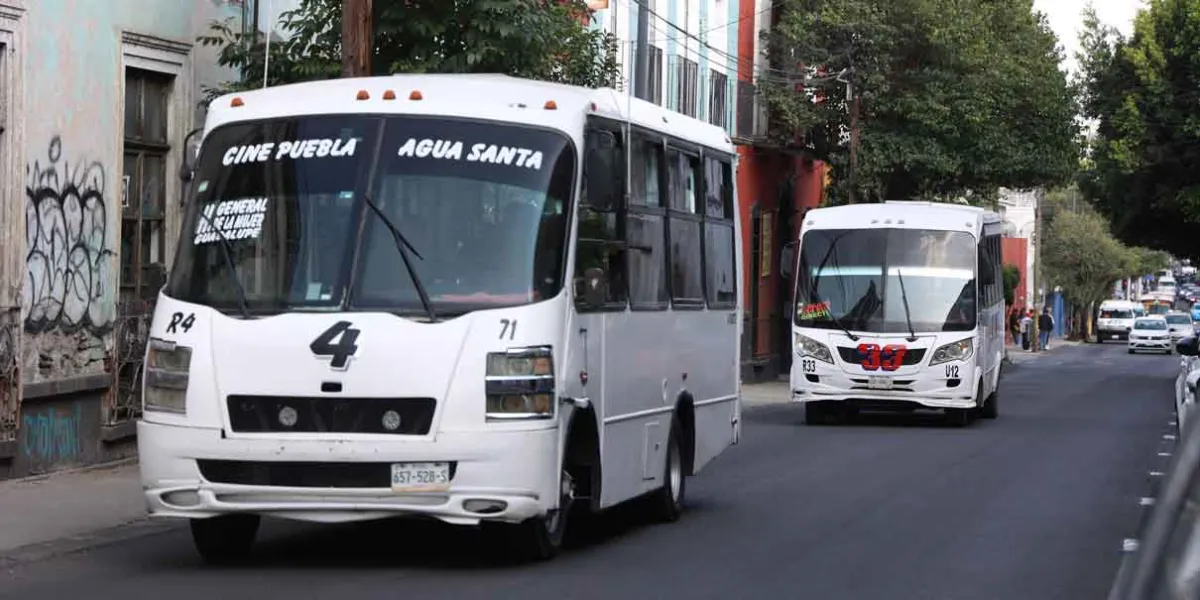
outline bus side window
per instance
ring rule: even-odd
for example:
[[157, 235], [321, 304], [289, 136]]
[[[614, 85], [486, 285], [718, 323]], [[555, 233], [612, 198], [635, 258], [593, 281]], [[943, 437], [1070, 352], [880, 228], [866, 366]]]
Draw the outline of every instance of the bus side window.
[[[626, 301], [626, 261], [624, 243], [625, 231], [622, 207], [625, 190], [624, 165], [625, 153], [621, 132], [604, 129], [589, 129], [587, 133], [584, 184], [578, 209], [579, 221], [575, 254], [574, 287], [577, 310], [584, 311], [623, 309]], [[604, 198], [589, 198], [589, 191], [593, 192], [604, 187]]]

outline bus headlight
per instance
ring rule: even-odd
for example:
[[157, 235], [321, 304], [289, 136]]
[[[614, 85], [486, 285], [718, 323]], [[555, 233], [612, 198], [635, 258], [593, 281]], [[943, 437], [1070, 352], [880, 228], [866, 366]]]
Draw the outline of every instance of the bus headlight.
[[973, 344], [972, 339], [968, 338], [962, 340], [941, 346], [935, 350], [930, 362], [930, 366], [953, 361], [964, 361], [969, 359], [973, 353]]
[[555, 417], [555, 379], [551, 347], [528, 347], [487, 354], [485, 382], [486, 414], [487, 420], [508, 420], [549, 419]]
[[802, 357], [809, 357], [829, 363], [833, 364], [832, 356], [828, 347], [824, 344], [813, 339], [798, 333], [793, 333], [793, 339], [794, 351]]
[[150, 338], [145, 363], [145, 376], [143, 392], [143, 410], [186, 413], [186, 398], [192, 349], [166, 340]]

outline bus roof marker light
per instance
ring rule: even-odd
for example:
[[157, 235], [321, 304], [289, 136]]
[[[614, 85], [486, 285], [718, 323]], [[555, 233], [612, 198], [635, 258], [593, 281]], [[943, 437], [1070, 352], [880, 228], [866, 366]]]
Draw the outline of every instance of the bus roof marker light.
[[396, 100], [396, 95], [394, 91], [389, 89], [383, 93], [382, 100]]
[[544, 105], [544, 110], [557, 110], [557, 105], [554, 100], [548, 100]]
[[367, 90], [363, 89], [359, 90], [356, 96], [356, 100], [362, 101], [367, 100], [371, 97], [370, 96]]
[[422, 93], [418, 90], [411, 91], [409, 96], [409, 100], [418, 101], [423, 99]]
[[237, 107], [241, 107], [244, 105], [244, 101], [239, 97], [233, 97], [230, 103], [230, 106], [235, 108]]

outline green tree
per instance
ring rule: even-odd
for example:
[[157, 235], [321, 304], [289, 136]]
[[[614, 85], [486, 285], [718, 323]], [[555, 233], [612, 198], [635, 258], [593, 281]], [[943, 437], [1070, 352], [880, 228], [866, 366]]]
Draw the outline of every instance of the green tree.
[[1003, 266], [1004, 297], [1006, 306], [1012, 306], [1015, 301], [1015, 290], [1020, 284], [1022, 276], [1020, 268], [1015, 265], [1007, 264]]
[[1080, 76], [1077, 81], [1083, 114], [1096, 122], [1096, 132], [1089, 144], [1089, 158], [1080, 177], [1081, 187], [1104, 214], [1112, 218], [1115, 234], [1126, 242], [1165, 250], [1182, 257], [1200, 258], [1195, 230], [1200, 221], [1200, 130], [1200, 40], [1200, 4], [1194, 0], [1153, 0], [1136, 16], [1132, 37], [1125, 39], [1111, 28], [1101, 25], [1091, 7], [1085, 13], [1085, 27], [1081, 34]]
[[[428, 72], [449, 73], [501, 73], [535, 79], [593, 87], [621, 86], [616, 37], [583, 24], [591, 14], [582, 0], [411, 0], [404, 2], [375, 2], [373, 68], [376, 74]], [[268, 83], [272, 85], [338, 77], [341, 67], [341, 0], [301, 0], [297, 9], [280, 14], [280, 25], [287, 33], [287, 40], [271, 42]], [[228, 20], [211, 23], [209, 34], [197, 39], [203, 45], [220, 47], [219, 65], [239, 70], [243, 79], [205, 90], [208, 99], [227, 92], [259, 87], [263, 81], [266, 51], [262, 34], [243, 34]]]
[[[866, 200], [919, 198], [944, 199], [960, 196], [986, 197], [999, 187], [1024, 188], [1053, 185], [1070, 179], [1078, 168], [1079, 152], [1074, 95], [1059, 64], [1062, 55], [1043, 15], [1033, 12], [1031, 0], [784, 0], [780, 24], [764, 36], [773, 67], [760, 81], [760, 88], [774, 115], [777, 141], [792, 143], [798, 137], [817, 158], [832, 163], [837, 180], [835, 194], [843, 199], [848, 189], [848, 146], [837, 141], [847, 126], [850, 109], [843, 80], [852, 81], [861, 100], [859, 164], [856, 176], [858, 196]], [[818, 105], [796, 89], [800, 85], [818, 89], [826, 99]], [[805, 79], [804, 70], [820, 66], [827, 75], [813, 80]]]

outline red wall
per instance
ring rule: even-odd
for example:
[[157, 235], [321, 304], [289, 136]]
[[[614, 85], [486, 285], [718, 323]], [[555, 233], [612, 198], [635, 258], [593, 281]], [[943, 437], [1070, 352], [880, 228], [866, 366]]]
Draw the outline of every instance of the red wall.
[[1021, 272], [1021, 279], [1014, 292], [1015, 305], [1023, 307], [1026, 294], [1028, 240], [1021, 238], [1002, 238], [1002, 257], [1004, 265], [1013, 265], [1019, 268]]

